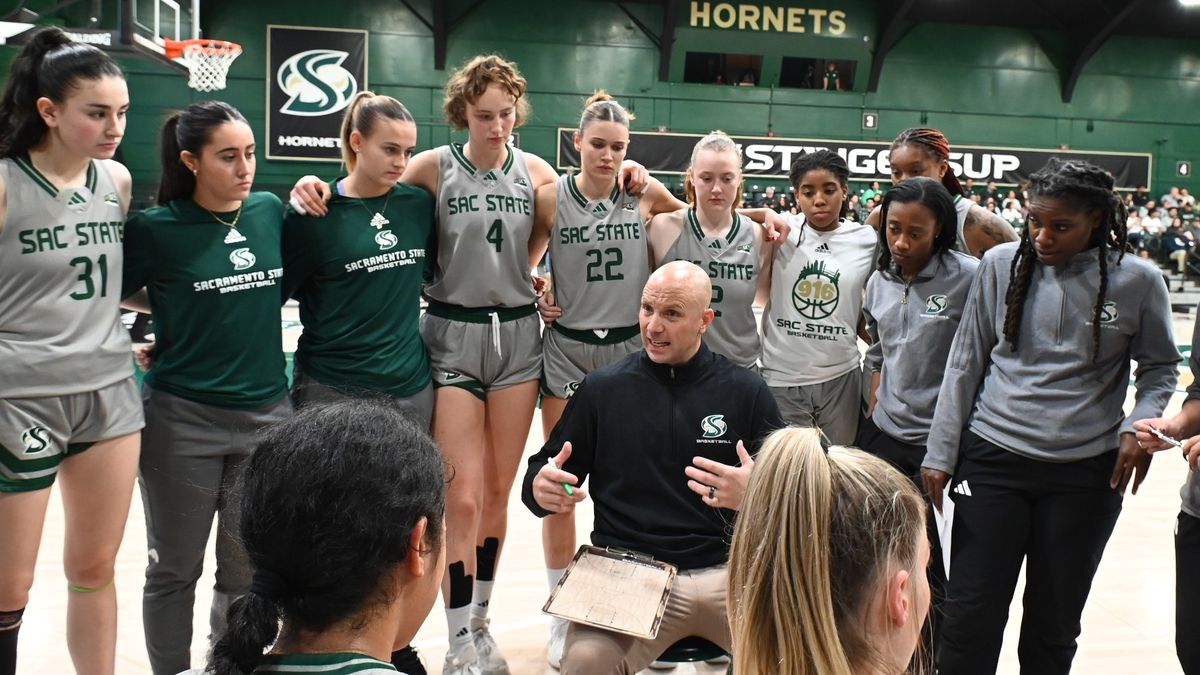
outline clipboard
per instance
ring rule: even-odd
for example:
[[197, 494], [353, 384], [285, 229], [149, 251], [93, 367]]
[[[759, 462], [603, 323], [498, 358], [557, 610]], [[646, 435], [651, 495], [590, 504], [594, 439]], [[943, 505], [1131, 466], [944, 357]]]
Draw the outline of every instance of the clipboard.
[[626, 550], [583, 545], [579, 549], [543, 607], [543, 612], [570, 621], [641, 638], [652, 639], [656, 638], [677, 571], [675, 566], [654, 559], [650, 556]]

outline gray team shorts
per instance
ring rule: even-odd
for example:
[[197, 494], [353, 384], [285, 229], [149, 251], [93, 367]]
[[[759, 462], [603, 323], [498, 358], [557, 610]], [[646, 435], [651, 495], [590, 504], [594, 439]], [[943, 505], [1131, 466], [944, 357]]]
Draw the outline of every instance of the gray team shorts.
[[534, 305], [519, 309], [497, 308], [493, 311], [452, 307], [431, 301], [428, 309], [421, 319], [420, 333], [430, 355], [434, 387], [452, 386], [466, 389], [482, 400], [486, 393], [540, 378], [542, 353], [540, 335], [541, 320]]
[[643, 349], [639, 327], [635, 326], [605, 331], [603, 337], [591, 330], [572, 330], [555, 324], [543, 332], [542, 340], [543, 354], [543, 367], [541, 385], [541, 393], [545, 396], [563, 399], [570, 398], [586, 374]]
[[133, 375], [116, 383], [95, 391], [69, 395], [27, 398], [0, 399], [0, 492], [20, 492], [44, 489], [52, 486], [60, 463], [69, 456], [81, 453], [97, 442], [120, 437], [142, 430], [144, 423], [142, 405]]
[[830, 381], [806, 386], [793, 386], [789, 387], [773, 386], [769, 387], [784, 420], [787, 424], [808, 427], [819, 427], [830, 443], [834, 445], [851, 445], [855, 442], [862, 408], [861, 403], [862, 372], [858, 367]]

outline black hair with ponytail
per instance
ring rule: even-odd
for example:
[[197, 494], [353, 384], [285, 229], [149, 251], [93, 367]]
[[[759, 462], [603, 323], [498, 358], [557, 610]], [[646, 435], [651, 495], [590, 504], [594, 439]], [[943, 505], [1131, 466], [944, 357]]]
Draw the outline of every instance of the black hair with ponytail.
[[34, 33], [11, 64], [8, 78], [0, 103], [0, 157], [9, 158], [27, 154], [29, 149], [41, 143], [49, 130], [37, 109], [36, 101], [43, 96], [59, 104], [67, 99], [79, 80], [98, 80], [107, 76], [125, 78], [122, 70], [107, 54], [93, 46], [75, 42], [58, 27], [45, 27]]
[[445, 482], [442, 460], [431, 438], [390, 401], [357, 400], [304, 407], [292, 418], [265, 430], [247, 464], [240, 484], [240, 536], [256, 574], [250, 591], [231, 605], [227, 629], [213, 649], [207, 672], [222, 675], [252, 672], [263, 659], [264, 649], [277, 640], [281, 619], [284, 633], [318, 633], [344, 621], [363, 617], [389, 600], [381, 583], [408, 555], [411, 532], [423, 516], [428, 521], [424, 546], [433, 551], [440, 547], [445, 504]]
[[[1030, 176], [1029, 187], [1030, 198], [1043, 197], [1065, 200], [1082, 212], [1101, 212], [1101, 221], [1088, 245], [1099, 248], [1099, 288], [1093, 311], [1093, 345], [1092, 362], [1098, 357], [1102, 314], [1106, 296], [1108, 277], [1109, 249], [1117, 250], [1116, 262], [1119, 266], [1128, 244], [1127, 212], [1124, 202], [1114, 188], [1114, 179], [1107, 171], [1091, 163], [1080, 160], [1064, 160], [1053, 156], [1043, 168]], [[1025, 302], [1032, 279], [1033, 263], [1037, 258], [1032, 241], [1031, 229], [1027, 223], [1022, 232], [1018, 249], [1011, 263], [1009, 284], [1006, 293], [1007, 308], [1003, 328], [1004, 336], [1012, 351], [1016, 351]]]
[[236, 108], [222, 101], [209, 100], [193, 103], [183, 110], [172, 114], [163, 125], [160, 137], [161, 174], [157, 199], [157, 204], [165, 204], [176, 199], [191, 197], [196, 189], [195, 175], [181, 160], [180, 153], [185, 150], [199, 157], [203, 148], [211, 139], [214, 131], [222, 125], [231, 122], [246, 122], [245, 118]]

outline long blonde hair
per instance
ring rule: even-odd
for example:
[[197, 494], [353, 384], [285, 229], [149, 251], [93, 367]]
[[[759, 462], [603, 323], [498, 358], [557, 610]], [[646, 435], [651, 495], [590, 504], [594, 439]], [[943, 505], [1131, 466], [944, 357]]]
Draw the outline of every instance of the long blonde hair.
[[351, 147], [351, 134], [357, 130], [364, 138], [370, 135], [376, 121], [382, 118], [415, 123], [413, 116], [401, 102], [389, 96], [377, 94], [371, 91], [365, 90], [355, 95], [345, 112], [340, 129], [341, 151], [343, 162], [348, 172], [353, 173], [357, 164], [357, 155]]
[[866, 624], [868, 599], [897, 567], [922, 575], [927, 572], [917, 567], [920, 538], [925, 528], [925, 502], [909, 479], [881, 459], [854, 448], [833, 447], [825, 454], [817, 429], [785, 428], [770, 435], [759, 452], [735, 528], [729, 562], [728, 612], [733, 636], [734, 672], [743, 675], [850, 675], [866, 666], [885, 665], [882, 651], [873, 643]]

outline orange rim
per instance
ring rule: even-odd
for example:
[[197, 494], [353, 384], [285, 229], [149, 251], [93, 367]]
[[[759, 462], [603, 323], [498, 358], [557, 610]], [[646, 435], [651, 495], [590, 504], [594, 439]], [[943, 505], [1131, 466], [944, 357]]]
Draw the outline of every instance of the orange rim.
[[241, 52], [241, 46], [234, 42], [212, 39], [193, 39], [180, 41], [164, 39], [164, 52], [166, 57], [172, 59], [180, 58], [187, 47], [195, 45], [200, 47], [204, 53], [213, 55], [226, 53], [234, 51]]

